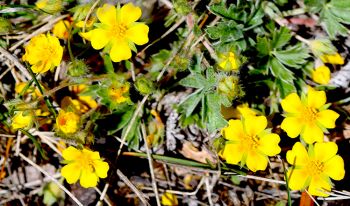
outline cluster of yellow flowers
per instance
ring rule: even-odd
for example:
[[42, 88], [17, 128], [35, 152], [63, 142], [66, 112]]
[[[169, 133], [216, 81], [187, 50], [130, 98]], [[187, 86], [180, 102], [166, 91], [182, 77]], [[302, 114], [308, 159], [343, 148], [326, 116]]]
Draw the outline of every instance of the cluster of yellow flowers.
[[[112, 61], [117, 62], [131, 58], [132, 54], [132, 50], [136, 52], [136, 45], [144, 45], [149, 41], [148, 36], [149, 28], [145, 23], [135, 22], [140, 18], [142, 13], [140, 8], [131, 3], [127, 3], [121, 7], [109, 4], [105, 4], [100, 8], [97, 9], [96, 15], [100, 23], [94, 24], [94, 23], [96, 19], [92, 18], [87, 22], [86, 28], [91, 30], [79, 34], [84, 38], [91, 41], [92, 47], [97, 50], [105, 48], [105, 52], [109, 54]], [[57, 67], [61, 64], [64, 50], [60, 43], [59, 39], [68, 40], [72, 26], [79, 28], [84, 27], [84, 21], [73, 22], [70, 20], [62, 20], [56, 23], [53, 28], [52, 33], [43, 34], [33, 37], [25, 47], [25, 53], [21, 60], [28, 62], [31, 66], [31, 70], [36, 74], [43, 74]], [[67, 165], [62, 168], [62, 176], [66, 178], [67, 182], [71, 184], [76, 182], [80, 178], [80, 184], [84, 187], [93, 187], [97, 185], [98, 179], [107, 177], [107, 173], [109, 168], [108, 164], [101, 159], [98, 152], [94, 152], [84, 148], [81, 150], [71, 146], [62, 151], [64, 161]], [[71, 136], [78, 133], [82, 125], [81, 114], [87, 111], [86, 107], [97, 108], [97, 103], [91, 96], [79, 96], [77, 99], [65, 98], [63, 102], [68, 102], [70, 106], [62, 108], [59, 112], [56, 118], [56, 130], [64, 136]], [[19, 111], [12, 117], [12, 128], [16, 130], [19, 129], [27, 129], [31, 128], [37, 112], [31, 111]], [[119, 104], [128, 100], [129, 84], [118, 88], [111, 86], [108, 91], [108, 95], [111, 100]], [[36, 3], [37, 8], [50, 13], [58, 12], [61, 8], [61, 3], [55, 4], [49, 0], [41, 0]], [[26, 92], [30, 92], [37, 96], [42, 95], [35, 89], [23, 91], [27, 83], [23, 83], [16, 87], [17, 93], [21, 94]], [[94, 25], [96, 28], [90, 29]]]
[[[291, 93], [284, 99], [281, 102], [285, 118], [281, 124], [281, 128], [285, 131], [289, 137], [294, 138], [300, 135], [301, 139], [308, 145], [308, 152], [306, 151], [305, 144], [298, 142], [293, 146], [293, 149], [287, 152], [287, 162], [293, 166], [287, 172], [289, 187], [294, 190], [300, 190], [308, 188], [310, 194], [320, 196], [328, 196], [327, 191], [331, 190], [331, 183], [330, 178], [337, 180], [341, 180], [345, 175], [343, 158], [336, 154], [338, 149], [336, 144], [332, 142], [324, 142], [324, 131], [335, 127], [335, 121], [340, 115], [333, 111], [326, 108], [330, 107], [326, 102], [326, 95], [324, 91], [317, 91], [311, 87], [308, 87], [308, 93], [301, 98], [295, 93]], [[277, 134], [272, 133], [265, 129], [267, 125], [267, 119], [263, 116], [256, 116], [256, 112], [245, 105], [241, 105], [236, 108], [241, 114], [241, 120], [230, 120], [228, 126], [221, 131], [223, 137], [227, 140], [224, 148], [221, 154], [227, 163], [245, 165], [252, 171], [265, 170], [268, 162], [268, 156], [273, 156], [279, 154], [281, 149], [278, 145], [280, 138]]]

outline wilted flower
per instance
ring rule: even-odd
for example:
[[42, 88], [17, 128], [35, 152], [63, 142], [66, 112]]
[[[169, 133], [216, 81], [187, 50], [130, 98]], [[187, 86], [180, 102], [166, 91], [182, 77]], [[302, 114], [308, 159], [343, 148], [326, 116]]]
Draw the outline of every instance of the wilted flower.
[[110, 48], [109, 53], [112, 61], [117, 62], [131, 58], [131, 50], [134, 50], [135, 45], [144, 45], [149, 41], [148, 38], [149, 27], [143, 23], [135, 22], [140, 18], [142, 13], [140, 8], [135, 6], [131, 2], [121, 7], [116, 8], [112, 5], [108, 4], [104, 4], [102, 7], [97, 10], [97, 16], [101, 23], [98, 28], [97, 28], [85, 33], [81, 33], [81, 36], [91, 41], [92, 47], [97, 50], [101, 49], [105, 47]]
[[336, 180], [340, 180], [344, 178], [345, 173], [344, 166], [344, 162], [342, 158], [338, 155], [336, 155], [338, 148], [336, 144], [332, 142], [322, 143], [315, 143], [315, 145], [309, 145], [309, 151], [306, 151], [305, 147], [299, 142], [298, 142], [293, 146], [292, 150], [288, 151], [286, 156], [287, 160], [293, 167], [289, 169], [287, 174], [289, 186], [292, 190], [302, 190], [308, 187], [308, 190], [311, 195], [322, 196], [329, 196], [324, 192], [330, 192], [332, 185], [330, 178]]
[[327, 85], [329, 82], [331, 77], [331, 73], [329, 68], [327, 66], [323, 65], [316, 68], [316, 69], [312, 71], [312, 80], [317, 83], [324, 85]]
[[76, 114], [72, 112], [65, 112], [64, 110], [60, 110], [58, 115], [56, 119], [56, 123], [57, 129], [65, 134], [72, 134], [77, 132], [79, 128], [80, 124], [80, 117]]
[[94, 187], [98, 184], [99, 178], [106, 178], [109, 167], [108, 163], [103, 161], [100, 157], [99, 152], [91, 151], [87, 149], [79, 150], [71, 146], [61, 152], [64, 159], [65, 166], [61, 170], [61, 175], [66, 179], [69, 184], [72, 184], [76, 182], [80, 179], [80, 185], [85, 188]]
[[301, 100], [296, 93], [291, 93], [284, 99], [281, 102], [282, 107], [285, 112], [286, 117], [281, 124], [281, 128], [286, 131], [289, 137], [294, 138], [301, 134], [301, 136], [306, 143], [311, 144], [314, 142], [322, 142], [324, 136], [323, 129], [328, 128], [335, 128], [335, 122], [339, 115], [335, 112], [326, 108], [326, 95], [324, 91], [317, 91], [310, 87], [309, 86], [307, 95], [305, 100]]
[[43, 73], [59, 65], [62, 59], [63, 49], [59, 41], [56, 37], [49, 35], [51, 34], [44, 35], [46, 34], [40, 34], [40, 35], [33, 37], [25, 48], [25, 53], [22, 59], [29, 62], [32, 66], [31, 67], [34, 73]]
[[32, 112], [18, 111], [12, 119], [12, 125], [11, 123], [12, 128], [16, 130], [18, 129], [29, 128], [33, 123], [34, 117]]
[[230, 120], [228, 127], [224, 128], [221, 132], [224, 138], [228, 140], [225, 145], [222, 155], [226, 160], [230, 164], [238, 164], [240, 161], [242, 167], [245, 163], [249, 169], [253, 171], [261, 170], [265, 170], [267, 166], [268, 160], [268, 156], [272, 156], [276, 155], [280, 153], [281, 149], [278, 145], [280, 141], [280, 137], [276, 134], [270, 133], [265, 129], [267, 125], [267, 121], [266, 117], [262, 116], [251, 116], [247, 116], [242, 120]]
[[37, 7], [38, 8], [48, 13], [56, 13], [62, 10], [63, 8], [63, 4], [62, 0], [38, 0], [35, 4]]

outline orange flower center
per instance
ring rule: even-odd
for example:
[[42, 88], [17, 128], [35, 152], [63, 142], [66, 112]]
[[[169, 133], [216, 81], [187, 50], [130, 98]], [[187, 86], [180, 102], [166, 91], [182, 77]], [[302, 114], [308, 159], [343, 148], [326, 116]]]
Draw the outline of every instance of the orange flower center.
[[66, 124], [67, 120], [65, 117], [63, 117], [59, 118], [59, 122], [58, 120], [59, 125], [63, 125], [62, 126]]
[[247, 148], [251, 149], [255, 149], [257, 148], [259, 144], [259, 140], [257, 136], [255, 135], [246, 135], [243, 137], [243, 141]]
[[116, 23], [118, 24], [114, 24], [111, 28], [111, 34], [112, 36], [117, 38], [118, 40], [123, 39], [125, 38], [127, 29], [128, 29], [126, 25], [122, 23]]
[[305, 122], [310, 123], [314, 122], [316, 120], [317, 116], [317, 112], [315, 108], [306, 107], [303, 113], [302, 119], [303, 118]]
[[309, 160], [309, 164], [308, 162], [306, 169], [307, 167], [310, 176], [316, 176], [321, 174], [322, 172], [323, 174], [324, 168], [324, 163], [317, 160], [311, 160], [310, 162]]

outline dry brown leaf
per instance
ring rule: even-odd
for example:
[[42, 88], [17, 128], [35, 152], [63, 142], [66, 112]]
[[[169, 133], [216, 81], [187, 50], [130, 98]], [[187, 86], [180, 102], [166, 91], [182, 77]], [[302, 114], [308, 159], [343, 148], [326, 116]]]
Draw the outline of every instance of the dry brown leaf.
[[182, 148], [179, 152], [184, 156], [189, 159], [190, 159], [203, 163], [207, 163], [207, 160], [211, 162], [212, 164], [216, 164], [216, 160], [215, 160], [214, 156], [208, 149], [204, 148], [200, 151], [195, 147], [193, 146], [191, 142], [187, 141], [185, 141]]

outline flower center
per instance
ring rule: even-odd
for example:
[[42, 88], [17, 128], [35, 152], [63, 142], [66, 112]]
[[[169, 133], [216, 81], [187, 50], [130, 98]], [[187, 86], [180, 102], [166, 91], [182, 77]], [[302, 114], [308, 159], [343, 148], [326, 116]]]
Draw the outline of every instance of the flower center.
[[67, 120], [65, 117], [61, 117], [60, 119], [59, 117], [59, 123], [58, 121], [59, 125], [64, 126], [66, 124]]
[[243, 137], [243, 141], [244, 143], [247, 147], [247, 148], [251, 149], [255, 149], [257, 148], [259, 144], [259, 140], [257, 136], [255, 135], [246, 135]]
[[89, 156], [85, 154], [81, 154], [80, 159], [79, 161], [84, 169], [90, 171], [90, 172], [94, 172], [95, 170], [93, 161]]
[[117, 38], [117, 39], [121, 39], [125, 38], [127, 29], [128, 29], [126, 25], [122, 23], [116, 23], [118, 24], [114, 24], [111, 28], [112, 37], [113, 36]]
[[312, 108], [309, 107], [305, 108], [305, 109], [303, 113], [303, 119], [306, 121], [304, 122], [311, 123], [315, 121], [317, 116], [317, 112], [315, 108]]
[[313, 161], [309, 161], [309, 163], [308, 163], [306, 168], [307, 168], [310, 175], [310, 176], [314, 176], [319, 175], [322, 173], [323, 173], [324, 167], [324, 163], [317, 160], [311, 160]]

